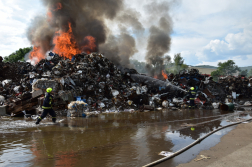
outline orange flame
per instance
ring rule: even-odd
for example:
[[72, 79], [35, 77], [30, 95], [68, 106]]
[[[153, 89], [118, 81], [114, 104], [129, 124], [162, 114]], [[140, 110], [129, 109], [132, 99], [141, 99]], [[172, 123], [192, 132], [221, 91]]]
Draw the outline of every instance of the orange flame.
[[87, 36], [84, 38], [84, 42], [87, 43], [87, 45], [86, 43], [83, 47], [82, 45], [82, 50], [86, 52], [88, 54], [89, 54], [96, 49], [96, 47], [95, 42], [96, 42], [94, 37], [90, 36]]
[[52, 10], [54, 11], [57, 11], [61, 9], [62, 9], [62, 4], [60, 2], [56, 4], [56, 9]]
[[81, 52], [81, 51], [77, 46], [77, 44], [74, 38], [72, 31], [71, 23], [69, 23], [69, 30], [66, 32], [61, 32], [63, 31], [56, 32], [57, 36], [55, 36], [53, 40], [53, 44], [55, 44], [53, 51], [61, 56], [71, 59], [73, 55], [80, 54]]
[[165, 74], [164, 70], [162, 70], [162, 74], [164, 78], [164, 79], [168, 79], [168, 77], [166, 73]]
[[153, 77], [156, 79], [158, 79], [158, 76], [156, 75]]
[[[74, 55], [79, 54], [83, 51], [84, 51], [88, 54], [96, 50], [96, 41], [94, 37], [90, 36], [86, 36], [81, 44], [77, 43], [77, 42], [74, 37], [70, 21], [68, 24], [68, 31], [62, 31], [64, 30], [56, 31], [53, 40], [54, 48], [51, 50], [60, 56], [71, 59]], [[42, 59], [46, 57], [42, 53], [43, 50], [39, 47], [34, 47], [34, 48], [30, 55], [30, 59], [31, 59], [37, 63]], [[47, 15], [47, 20], [50, 24], [54, 16], [55, 11], [62, 9], [62, 3], [58, 3], [48, 10]]]
[[47, 21], [50, 22], [51, 22], [52, 18], [52, 16], [53, 16], [51, 11], [48, 11], [47, 14]]
[[51, 22], [53, 16], [52, 11], [57, 11], [61, 9], [62, 9], [62, 5], [60, 2], [55, 5], [56, 8], [55, 9], [49, 8], [47, 14], [47, 21], [50, 22]]
[[38, 47], [34, 46], [32, 51], [30, 53], [30, 57], [29, 58], [35, 62], [36, 65], [40, 60], [41, 60], [45, 58], [44, 54], [42, 53], [40, 47]]

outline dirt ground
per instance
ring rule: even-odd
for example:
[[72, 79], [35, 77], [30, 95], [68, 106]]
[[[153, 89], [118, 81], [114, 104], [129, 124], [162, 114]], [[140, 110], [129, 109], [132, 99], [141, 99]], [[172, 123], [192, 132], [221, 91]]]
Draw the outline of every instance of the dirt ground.
[[[252, 157], [251, 159], [252, 151], [252, 122], [244, 124], [239, 124], [235, 129], [231, 131], [226, 135], [221, 138], [221, 142], [216, 145], [208, 150], [203, 151], [199, 153], [199, 154], [195, 159], [188, 163], [179, 165], [176, 167], [232, 167], [251, 167], [252, 165]], [[201, 158], [200, 154], [201, 155], [203, 155], [207, 157], [210, 157], [210, 159], [203, 159], [196, 162], [195, 160]]]

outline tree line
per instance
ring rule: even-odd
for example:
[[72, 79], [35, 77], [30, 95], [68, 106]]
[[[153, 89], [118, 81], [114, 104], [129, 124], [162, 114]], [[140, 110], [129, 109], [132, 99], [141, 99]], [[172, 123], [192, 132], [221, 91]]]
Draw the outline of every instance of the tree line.
[[247, 77], [252, 76], [252, 69], [250, 69], [249, 73], [247, 69], [246, 70], [242, 70], [237, 66], [233, 60], [229, 60], [227, 61], [222, 63], [220, 62], [219, 61], [217, 70], [213, 71], [211, 74], [211, 75], [216, 82], [219, 79], [217, 78], [223, 76], [236, 75], [234, 74], [238, 75], [245, 76]]
[[11, 62], [11, 63], [20, 61], [24, 61], [25, 59], [25, 55], [31, 51], [32, 49], [32, 47], [28, 47], [24, 48], [21, 48], [18, 50], [14, 52], [8, 56], [5, 56], [3, 62]]
[[[178, 54], [175, 54], [172, 62], [171, 56], [167, 55], [168, 56], [164, 56], [163, 62], [162, 66], [166, 73], [171, 73], [178, 74], [180, 70], [187, 69], [189, 66], [184, 63], [184, 59], [181, 55], [181, 53], [176, 53]], [[130, 62], [139, 73], [147, 73], [146, 67], [146, 63], [144, 62], [138, 62], [140, 61], [133, 59], [135, 60], [130, 60]], [[153, 66], [155, 66], [154, 64]]]

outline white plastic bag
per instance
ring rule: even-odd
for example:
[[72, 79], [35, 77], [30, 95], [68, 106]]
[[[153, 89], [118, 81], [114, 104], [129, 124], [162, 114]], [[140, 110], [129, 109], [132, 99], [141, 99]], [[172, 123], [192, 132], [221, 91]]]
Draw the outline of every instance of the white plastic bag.
[[146, 85], [144, 87], [143, 85], [141, 91], [143, 94], [143, 92], [147, 93], [148, 89]]
[[19, 93], [20, 86], [17, 86], [15, 87], [14, 88], [15, 93]]
[[12, 82], [12, 80], [9, 80], [7, 79], [3, 81], [2, 82], [3, 87], [7, 84], [11, 84]]
[[219, 107], [219, 103], [214, 103], [216, 102], [212, 103], [212, 105], [214, 109], [218, 109]]
[[114, 96], [115, 96], [119, 95], [119, 91], [115, 90], [112, 89], [111, 92], [113, 95]]
[[64, 78], [61, 78], [60, 81], [60, 82], [64, 87], [65, 82]]
[[169, 102], [166, 100], [165, 99], [162, 103], [162, 106], [166, 108], [168, 108]]
[[99, 106], [102, 108], [106, 107], [105, 106], [105, 104], [101, 102], [100, 104], [99, 102]]
[[5, 101], [5, 97], [0, 95], [0, 102], [4, 102]]

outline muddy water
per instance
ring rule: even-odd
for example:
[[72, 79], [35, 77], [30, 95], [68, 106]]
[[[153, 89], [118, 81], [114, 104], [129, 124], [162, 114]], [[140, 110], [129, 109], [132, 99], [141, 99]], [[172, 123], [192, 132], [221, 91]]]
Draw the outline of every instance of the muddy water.
[[[0, 126], [0, 166], [34, 166], [38, 167], [63, 166], [113, 167], [122, 166], [128, 167], [133, 166], [142, 166], [163, 157], [157, 154], [161, 151], [175, 152], [191, 143], [205, 134], [217, 128], [230, 123], [226, 121], [228, 116], [234, 113], [223, 112], [218, 110], [183, 110], [179, 111], [165, 110], [157, 111], [138, 113], [126, 113], [104, 114], [91, 118], [58, 118], [58, 120], [65, 119], [61, 122], [53, 125], [49, 119], [43, 120], [40, 125], [36, 126], [33, 120], [27, 120], [23, 118], [1, 119]], [[175, 166], [181, 163], [185, 163], [194, 158], [202, 149], [208, 149], [218, 143], [223, 135], [230, 131], [233, 127], [217, 132], [199, 144], [178, 156], [157, 166]], [[190, 126], [186, 127], [180, 126], [185, 123], [192, 124], [200, 124], [194, 127], [196, 129], [192, 131]], [[243, 115], [248, 119], [249, 115]]]

